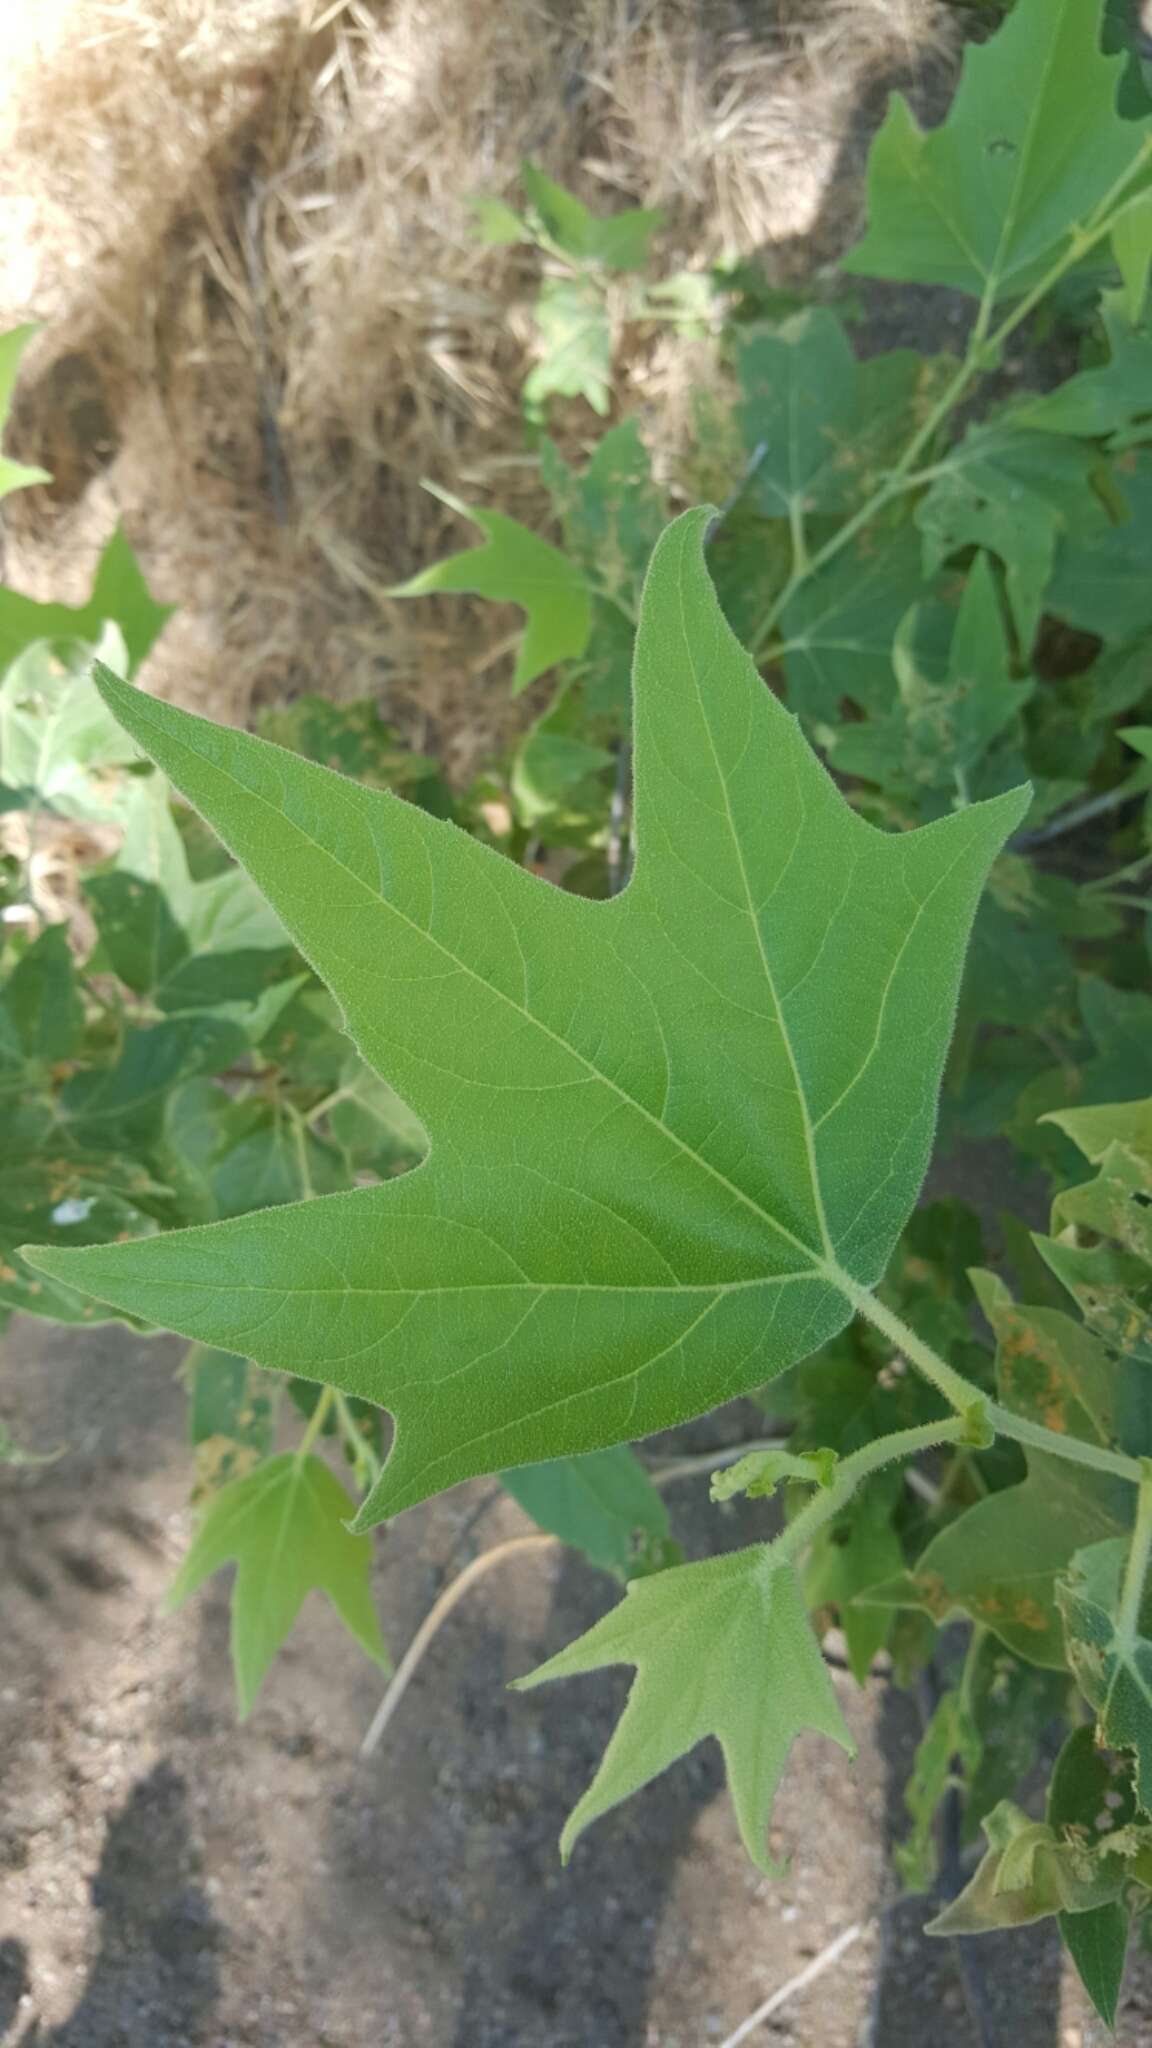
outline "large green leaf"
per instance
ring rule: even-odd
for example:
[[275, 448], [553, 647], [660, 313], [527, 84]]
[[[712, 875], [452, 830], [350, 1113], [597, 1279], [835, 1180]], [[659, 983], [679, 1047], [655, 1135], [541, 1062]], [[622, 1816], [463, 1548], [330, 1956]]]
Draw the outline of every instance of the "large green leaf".
[[1124, 59], [1100, 53], [1100, 0], [1019, 0], [992, 42], [968, 47], [959, 87], [945, 122], [925, 133], [904, 98], [896, 94], [868, 162], [868, 233], [847, 259], [846, 268], [861, 274], [955, 287], [991, 302], [1024, 293], [1067, 248], [1074, 231], [1138, 163], [1144, 124], [1121, 120], [1115, 105]]
[[763, 1870], [772, 1871], [766, 1840], [775, 1792], [794, 1739], [807, 1728], [821, 1733], [850, 1753], [854, 1749], [791, 1566], [776, 1561], [770, 1548], [756, 1547], [633, 1581], [621, 1602], [591, 1630], [519, 1683], [520, 1689], [617, 1664], [635, 1665], [637, 1672], [626, 1706], [593, 1784], [575, 1807], [560, 1838], [565, 1860], [585, 1826], [625, 1799], [710, 1734], [720, 1740], [740, 1829], [748, 1854]]
[[[0, 335], [0, 438], [6, 429], [21, 357], [33, 335], [38, 331], [35, 325], [29, 324], [12, 329]], [[50, 473], [40, 468], [24, 465], [0, 453], [0, 499], [12, 492], [40, 483], [51, 481]]]
[[473, 1474], [593, 1449], [666, 1426], [768, 1380], [837, 1332], [882, 1272], [923, 1179], [966, 935], [988, 863], [1024, 809], [1023, 792], [969, 807], [916, 833], [883, 835], [852, 812], [724, 624], [703, 561], [708, 510], [680, 519], [661, 540], [646, 585], [635, 667], [637, 871], [622, 895], [599, 904], [553, 889], [444, 822], [236, 731], [223, 730], [102, 677], [109, 702], [252, 870], [305, 954], [332, 983], [359, 1051], [410, 1103], [430, 1135], [429, 1161], [392, 1183], [132, 1246], [43, 1258], [46, 1270], [192, 1336], [378, 1402], [397, 1418], [392, 1459], [363, 1512], [369, 1522]]
[[349, 1533], [350, 1498], [320, 1458], [286, 1454], [258, 1465], [255, 1471], [230, 1482], [210, 1498], [187, 1556], [168, 1594], [168, 1606], [176, 1607], [216, 1571], [233, 1560], [237, 1567], [231, 1614], [231, 1647], [241, 1718], [250, 1712], [270, 1664], [289, 1633], [309, 1591], [324, 1590], [357, 1642], [384, 1669], [389, 1662], [370, 1594], [371, 1539]]
[[515, 666], [513, 687], [518, 692], [558, 662], [583, 653], [591, 626], [591, 599], [582, 573], [560, 550], [503, 513], [468, 507], [443, 492], [438, 495], [484, 531], [486, 542], [431, 566], [393, 590], [393, 596], [414, 596], [438, 592], [469, 592], [518, 605], [526, 612], [528, 623]]

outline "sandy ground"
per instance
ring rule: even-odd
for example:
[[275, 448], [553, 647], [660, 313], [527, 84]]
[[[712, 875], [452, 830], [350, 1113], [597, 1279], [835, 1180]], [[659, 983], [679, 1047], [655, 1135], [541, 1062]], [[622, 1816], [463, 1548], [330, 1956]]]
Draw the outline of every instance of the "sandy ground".
[[[1, 1410], [25, 1443], [66, 1449], [56, 1464], [2, 1474], [0, 1612], [0, 2040], [24, 2048], [697, 2048], [717, 2042], [849, 1924], [873, 1921], [867, 1938], [753, 2038], [814, 2048], [920, 2048], [946, 2026], [950, 2048], [1086, 2048], [1097, 2041], [1043, 1931], [981, 1946], [986, 2032], [970, 2017], [954, 1950], [919, 1939], [923, 1902], [908, 1902], [875, 1925], [888, 1891], [887, 1847], [915, 1725], [910, 1704], [839, 1680], [861, 1753], [855, 1768], [818, 1740], [800, 1745], [777, 1810], [777, 1848], [792, 1857], [785, 1880], [769, 1884], [743, 1858], [714, 1752], [704, 1749], [586, 1837], [567, 1873], [556, 1860], [555, 1837], [607, 1737], [624, 1683], [597, 1678], [517, 1697], [504, 1684], [587, 1625], [614, 1595], [610, 1583], [576, 1560], [527, 1557], [493, 1573], [448, 1624], [407, 1698], [383, 1754], [363, 1765], [356, 1750], [380, 1684], [321, 1604], [311, 1606], [247, 1727], [233, 1721], [224, 1582], [172, 1619], [158, 1605], [186, 1535], [187, 1462], [175, 1342], [140, 1343], [115, 1328], [72, 1335], [24, 1322], [5, 1339]], [[378, 1600], [393, 1647], [402, 1649], [449, 1568], [521, 1526], [517, 1509], [500, 1499], [467, 1529], [487, 1490], [477, 1485], [404, 1516], [379, 1546]], [[708, 1511], [702, 1481], [678, 1488], [674, 1519], [690, 1551], [740, 1542], [756, 1525]], [[753, 1411], [735, 1409], [677, 1434], [682, 1445], [703, 1450], [753, 1427]], [[1130, 1994], [1119, 2041], [1127, 2048], [1152, 2040], [1152, 1978]]]

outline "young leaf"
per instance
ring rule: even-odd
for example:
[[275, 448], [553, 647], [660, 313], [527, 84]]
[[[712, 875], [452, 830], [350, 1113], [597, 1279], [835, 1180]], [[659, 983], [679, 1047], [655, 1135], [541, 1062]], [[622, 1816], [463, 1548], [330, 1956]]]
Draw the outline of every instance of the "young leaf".
[[1150, 1618], [1147, 1600], [1137, 1622], [1127, 1622], [1121, 1611], [1121, 1596], [1129, 1547], [1128, 1539], [1120, 1538], [1096, 1543], [1073, 1556], [1068, 1573], [1057, 1587], [1057, 1597], [1064, 1620], [1069, 1662], [1080, 1686], [1097, 1715], [1100, 1740], [1110, 1748], [1130, 1753], [1134, 1757], [1136, 1796], [1143, 1813], [1152, 1815], [1152, 1636], [1143, 1632]]
[[632, 1581], [620, 1604], [583, 1636], [517, 1684], [519, 1689], [617, 1664], [634, 1665], [637, 1673], [624, 1711], [593, 1783], [572, 1812], [560, 1839], [565, 1861], [585, 1827], [655, 1777], [710, 1734], [720, 1740], [741, 1833], [748, 1854], [762, 1870], [773, 1871], [766, 1843], [773, 1801], [793, 1740], [811, 1728], [853, 1754], [853, 1745], [807, 1615], [794, 1569], [774, 1561], [770, 1549], [759, 1546]]
[[[0, 439], [6, 429], [21, 357], [31, 338], [38, 330], [34, 324], [27, 324], [0, 334]], [[0, 499], [13, 492], [40, 483], [51, 481], [51, 474], [41, 468], [24, 465], [0, 453]]]
[[558, 248], [579, 263], [589, 262], [614, 271], [640, 270], [648, 259], [651, 238], [663, 218], [656, 210], [628, 209], [607, 217], [596, 216], [576, 196], [552, 180], [528, 159], [521, 166], [521, 184], [542, 228]]
[[523, 383], [523, 399], [529, 418], [540, 419], [549, 396], [582, 397], [602, 418], [610, 411], [612, 335], [607, 308], [602, 293], [592, 281], [584, 278], [545, 278], [533, 309], [541, 343], [541, 355]]
[[324, 1590], [356, 1641], [378, 1665], [388, 1670], [389, 1660], [370, 1595], [371, 1538], [351, 1533], [346, 1525], [354, 1504], [321, 1459], [286, 1454], [260, 1464], [255, 1471], [233, 1481], [212, 1496], [166, 1601], [170, 1609], [178, 1606], [218, 1569], [234, 1560], [237, 1570], [231, 1609], [231, 1648], [241, 1719], [250, 1712], [267, 1671], [294, 1624], [305, 1597], [313, 1590]]
[[624, 1580], [648, 1557], [658, 1557], [671, 1538], [666, 1505], [634, 1452], [624, 1444], [605, 1450], [509, 1471], [500, 1475], [507, 1491], [540, 1527], [583, 1553], [594, 1564]]
[[529, 621], [516, 661], [513, 688], [517, 693], [558, 662], [583, 653], [591, 626], [591, 604], [585, 579], [564, 554], [514, 520], [501, 513], [469, 508], [440, 492], [461, 515], [473, 521], [487, 536], [484, 544], [436, 563], [392, 591], [395, 596], [415, 596], [437, 591], [469, 592], [521, 606]]
[[1061, 1839], [1049, 1823], [1035, 1821], [1009, 1801], [1002, 1801], [989, 1815], [984, 1825], [989, 1849], [968, 1886], [923, 1930], [930, 1935], [949, 1937], [1023, 1926], [1056, 1914], [1081, 1914], [1120, 1897], [1130, 1874], [1126, 1843], [1113, 1849], [1106, 1841], [1097, 1851]]
[[1024, 792], [969, 807], [914, 834], [880, 834], [849, 808], [724, 624], [704, 564], [707, 508], [670, 527], [648, 571], [635, 665], [637, 870], [626, 892], [602, 904], [562, 893], [416, 808], [102, 678], [110, 703], [243, 859], [345, 1007], [348, 1030], [367, 1061], [405, 1097], [430, 1135], [429, 1161], [390, 1184], [102, 1252], [42, 1255], [49, 1271], [199, 1338], [391, 1408], [398, 1428], [387, 1472], [362, 1511], [366, 1524], [471, 1475], [598, 1448], [664, 1427], [768, 1380], [843, 1328], [862, 1289], [879, 1279], [923, 1179], [966, 934], [987, 865], [1024, 810]]
[[1120, 119], [1115, 102], [1124, 59], [1101, 54], [1099, 0], [1019, 0], [995, 37], [985, 45], [969, 44], [957, 93], [944, 123], [925, 133], [904, 98], [896, 94], [870, 154], [868, 175], [868, 232], [844, 263], [851, 273], [955, 287], [991, 303], [1026, 292], [1067, 248], [1073, 232], [1140, 162], [1142, 125]]
[[0, 590], [0, 672], [6, 669], [21, 651], [38, 641], [98, 643], [104, 625], [112, 622], [122, 635], [129, 659], [129, 673], [133, 673], [161, 632], [175, 607], [160, 605], [151, 596], [135, 556], [122, 530], [118, 528], [102, 551], [89, 600], [79, 607], [39, 602], [8, 589]]

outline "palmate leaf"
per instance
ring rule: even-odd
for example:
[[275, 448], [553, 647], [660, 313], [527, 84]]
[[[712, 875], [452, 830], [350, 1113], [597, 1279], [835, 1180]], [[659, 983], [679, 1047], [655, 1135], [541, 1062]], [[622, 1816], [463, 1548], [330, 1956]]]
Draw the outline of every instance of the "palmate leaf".
[[635, 669], [637, 866], [629, 888], [608, 903], [559, 892], [442, 821], [243, 734], [218, 728], [103, 677], [108, 702], [249, 867], [301, 949], [337, 993], [357, 1048], [411, 1105], [430, 1135], [427, 1163], [391, 1184], [98, 1252], [35, 1255], [73, 1285], [204, 1341], [360, 1395], [393, 1411], [397, 1435], [388, 1468], [361, 1511], [365, 1526], [465, 1477], [601, 1447], [665, 1427], [768, 1380], [837, 1332], [882, 1272], [923, 1180], [965, 941], [986, 868], [1027, 802], [1023, 791], [967, 808], [916, 833], [883, 835], [852, 812], [724, 624], [704, 564], [708, 508], [681, 518], [660, 541], [645, 587]]
[[519, 605], [527, 615], [528, 624], [515, 664], [513, 690], [520, 691], [559, 661], [579, 656], [587, 645], [592, 619], [590, 595], [583, 574], [562, 551], [503, 513], [468, 507], [445, 492], [438, 492], [445, 502], [482, 529], [486, 542], [432, 565], [391, 591], [393, 596], [407, 597], [439, 592], [467, 592]]
[[807, 1614], [793, 1566], [777, 1562], [771, 1549], [759, 1546], [633, 1581], [623, 1599], [601, 1622], [518, 1684], [520, 1689], [617, 1664], [635, 1665], [637, 1672], [625, 1709], [593, 1783], [570, 1815], [560, 1839], [564, 1860], [588, 1824], [630, 1796], [709, 1734], [719, 1738], [746, 1852], [763, 1870], [773, 1871], [765, 1842], [773, 1799], [794, 1738], [810, 1728], [853, 1753], [853, 1745]]
[[260, 1463], [254, 1471], [232, 1481], [211, 1496], [189, 1551], [168, 1595], [168, 1607], [176, 1608], [222, 1565], [234, 1561], [238, 1568], [231, 1611], [231, 1648], [241, 1718], [249, 1714], [270, 1664], [289, 1633], [308, 1592], [323, 1589], [364, 1651], [386, 1670], [389, 1662], [370, 1594], [371, 1541], [348, 1530], [351, 1499], [320, 1458], [287, 1454]]
[[1100, 0], [1020, 0], [991, 42], [968, 48], [959, 87], [946, 121], [925, 133], [902, 96], [896, 95], [869, 157], [869, 229], [844, 266], [859, 274], [952, 286], [991, 302], [1024, 293], [1068, 246], [1072, 232], [1138, 163], [1146, 123], [1121, 120], [1115, 98], [1125, 59], [1100, 52]]
[[11, 589], [0, 590], [0, 672], [7, 668], [17, 655], [37, 641], [96, 643], [104, 626], [112, 622], [123, 636], [131, 671], [140, 664], [175, 609], [155, 602], [131, 547], [121, 529], [116, 530], [100, 555], [89, 599], [78, 608], [53, 602], [41, 603]]

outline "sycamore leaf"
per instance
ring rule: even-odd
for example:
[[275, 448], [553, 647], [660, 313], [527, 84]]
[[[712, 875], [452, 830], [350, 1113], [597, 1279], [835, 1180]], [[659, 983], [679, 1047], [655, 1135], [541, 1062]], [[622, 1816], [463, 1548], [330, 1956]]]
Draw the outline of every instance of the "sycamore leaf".
[[996, 586], [986, 554], [977, 554], [954, 621], [945, 674], [936, 679], [919, 650], [922, 607], [915, 607], [898, 630], [892, 652], [898, 694], [885, 713], [864, 720], [854, 719], [819, 734], [836, 769], [876, 782], [889, 798], [902, 799], [933, 814], [961, 793], [966, 798], [973, 793], [974, 779], [993, 743], [1016, 717], [1032, 693], [1033, 681], [1016, 682], [1011, 679], [1008, 642]]
[[521, 166], [521, 183], [541, 228], [563, 252], [580, 263], [591, 263], [616, 272], [641, 269], [648, 257], [652, 237], [663, 216], [654, 210], [628, 209], [606, 217], [597, 216], [572, 193], [545, 175], [536, 165], [526, 159]]
[[1004, 562], [1008, 597], [1022, 648], [1027, 655], [1034, 641], [1061, 534], [1106, 527], [1103, 510], [1090, 487], [1092, 452], [1051, 430], [1041, 432], [1027, 412], [975, 427], [940, 461], [934, 483], [916, 510], [916, 521], [924, 537], [924, 573], [931, 577], [954, 555], [975, 546], [991, 550]]
[[925, 133], [902, 95], [895, 95], [868, 161], [868, 233], [845, 261], [849, 272], [957, 288], [991, 303], [1026, 292], [1067, 248], [1075, 227], [1139, 165], [1143, 124], [1121, 120], [1114, 104], [1124, 60], [1100, 52], [1100, 0], [1019, 0], [994, 38], [984, 45], [969, 44], [958, 89], [945, 122]]
[[1135, 1761], [1135, 1783], [1138, 1802], [1145, 1815], [1152, 1815], [1152, 1634], [1147, 1633], [1151, 1616], [1147, 1599], [1137, 1622], [1127, 1624], [1121, 1612], [1121, 1596], [1130, 1541], [1123, 1537], [1101, 1542], [1075, 1553], [1066, 1576], [1057, 1586], [1057, 1597], [1065, 1624], [1068, 1660], [1082, 1691], [1097, 1714], [1100, 1738], [1109, 1748], [1130, 1753]]
[[1152, 628], [1152, 578], [1148, 573], [1148, 536], [1152, 523], [1152, 450], [1134, 451], [1118, 460], [1111, 474], [1124, 514], [1116, 524], [1097, 526], [1085, 533], [1069, 533], [1060, 544], [1049, 602], [1050, 610], [1068, 623], [1114, 644], [1133, 639]]
[[279, 1385], [242, 1357], [195, 1344], [188, 1353], [181, 1368], [189, 1396], [189, 1437], [195, 1452], [195, 1485], [193, 1499], [198, 1501], [254, 1468], [271, 1451], [275, 1418], [274, 1396]]
[[5, 1008], [28, 1058], [50, 1063], [66, 1060], [76, 1051], [84, 1028], [84, 1013], [65, 923], [47, 925], [14, 968], [5, 986]]
[[595, 1779], [570, 1816], [560, 1839], [565, 1861], [584, 1827], [638, 1790], [710, 1734], [721, 1744], [741, 1835], [749, 1855], [762, 1870], [773, 1871], [766, 1839], [774, 1797], [794, 1738], [810, 1728], [854, 1753], [833, 1685], [806, 1613], [793, 1567], [775, 1562], [770, 1548], [759, 1546], [633, 1581], [620, 1604], [583, 1636], [517, 1684], [519, 1689], [617, 1664], [634, 1665], [637, 1673], [628, 1700]]
[[242, 733], [213, 726], [102, 675], [109, 703], [246, 864], [343, 1006], [349, 1034], [366, 1060], [411, 1106], [430, 1136], [428, 1161], [391, 1183], [98, 1252], [35, 1254], [53, 1274], [191, 1336], [374, 1401], [397, 1420], [391, 1461], [361, 1513], [366, 1524], [469, 1476], [602, 1447], [660, 1429], [767, 1381], [835, 1334], [883, 1271], [924, 1177], [967, 930], [988, 865], [1027, 802], [1019, 790], [905, 835], [879, 833], [849, 807], [724, 624], [706, 571], [707, 508], [681, 518], [661, 540], [647, 578], [635, 661], [636, 871], [626, 891], [603, 903], [560, 892], [443, 821]]
[[468, 592], [520, 605], [529, 621], [516, 661], [513, 688], [517, 693], [558, 662], [583, 653], [591, 626], [591, 603], [586, 582], [574, 564], [556, 548], [505, 514], [467, 507], [441, 491], [444, 501], [481, 528], [487, 537], [484, 544], [434, 564], [391, 592], [396, 596], [417, 596], [437, 591]]
[[937, 1871], [935, 1820], [938, 1807], [948, 1791], [963, 1782], [956, 1764], [968, 1775], [978, 1766], [982, 1747], [959, 1690], [948, 1690], [940, 1697], [917, 1747], [903, 1800], [913, 1825], [907, 1836], [895, 1846], [894, 1859], [904, 1887], [911, 1892], [926, 1892], [932, 1887]]
[[371, 1538], [351, 1533], [346, 1524], [354, 1504], [321, 1459], [288, 1454], [261, 1463], [254, 1471], [230, 1482], [211, 1497], [188, 1553], [169, 1592], [167, 1605], [175, 1609], [221, 1566], [234, 1561], [237, 1567], [231, 1610], [231, 1648], [241, 1718], [247, 1717], [274, 1657], [286, 1639], [309, 1591], [324, 1590], [356, 1641], [378, 1665], [388, 1670], [389, 1660], [370, 1595]]
[[611, 399], [612, 331], [605, 300], [595, 283], [585, 278], [545, 278], [533, 309], [542, 353], [525, 380], [522, 395], [529, 418], [540, 419], [549, 396], [582, 397], [601, 417], [609, 414]]
[[[1145, 334], [1120, 337], [1107, 364], [1078, 373], [1050, 392], [1038, 396], [1015, 409], [1011, 417], [1018, 427], [1047, 433], [1109, 440], [1111, 445], [1120, 447], [1152, 438], [1152, 341]], [[1152, 217], [1152, 193], [1146, 195], [1150, 220]]]
[[[1055, 1764], [1049, 1786], [1046, 1819], [1056, 1833], [1094, 1849], [1118, 1829], [1129, 1828], [1137, 1817], [1129, 1764], [1099, 1747], [1095, 1727], [1084, 1723], [1071, 1731]], [[1128, 1943], [1130, 1913], [1124, 1899], [1115, 1899], [1084, 1912], [1060, 1914], [1060, 1933], [1097, 2011], [1109, 2029], [1114, 2026]]]
[[[0, 334], [0, 439], [6, 429], [21, 357], [31, 338], [38, 330], [34, 324], [27, 324]], [[40, 468], [24, 465], [0, 453], [0, 499], [13, 492], [40, 483], [51, 481], [50, 473]]]
[[1087, 1912], [1121, 1896], [1130, 1873], [1129, 1848], [1136, 1848], [1136, 1842], [1109, 1844], [1098, 1850], [1060, 1837], [1049, 1822], [1037, 1822], [1006, 1799], [990, 1812], [983, 1827], [990, 1847], [972, 1879], [963, 1891], [924, 1930], [931, 1935], [949, 1937], [1024, 1926], [1055, 1914]]
[[584, 1554], [594, 1564], [624, 1580], [649, 1561], [659, 1562], [671, 1539], [666, 1504], [634, 1452], [626, 1445], [502, 1473], [503, 1486], [540, 1527]]
[[1113, 226], [1111, 237], [1113, 253], [1123, 281], [1125, 314], [1134, 327], [1142, 316], [1152, 262], [1152, 191], [1143, 191], [1125, 206]]
[[[1061, 1191], [1052, 1205], [1053, 1236], [1033, 1239], [1045, 1262], [1075, 1298], [1091, 1328], [1121, 1359], [1145, 1368], [1152, 1363], [1152, 1146], [1148, 1141], [1151, 1111], [1146, 1100], [1127, 1105], [1105, 1105], [1097, 1109], [1051, 1113], [1047, 1120], [1055, 1122], [1099, 1163], [1100, 1171], [1093, 1181]], [[1102, 1137], [1128, 1109], [1128, 1124], [1101, 1148]], [[1089, 1246], [1072, 1240], [1082, 1228], [1099, 1240]]]
[[794, 508], [810, 512], [840, 511], [853, 505], [890, 450], [908, 440], [941, 375], [937, 363], [907, 349], [860, 361], [856, 358], [842, 320], [827, 308], [810, 308], [774, 328], [752, 327], [744, 332], [736, 358], [743, 400], [736, 411], [745, 445], [756, 464], [750, 490], [767, 516], [788, 517]]
[[834, 1608], [845, 1639], [849, 1666], [859, 1685], [866, 1683], [873, 1660], [886, 1643], [892, 1618], [888, 1611], [858, 1603], [857, 1597], [901, 1571], [904, 1554], [891, 1517], [902, 1487], [901, 1475], [877, 1475], [860, 1490], [847, 1509], [818, 1531], [804, 1566], [802, 1580], [805, 1601], [811, 1609]]
[[130, 673], [135, 670], [161, 632], [175, 607], [158, 604], [151, 596], [135, 556], [122, 530], [118, 528], [101, 553], [89, 600], [79, 607], [38, 602], [10, 589], [0, 589], [0, 672], [6, 669], [18, 654], [37, 641], [97, 643], [104, 625], [114, 624], [122, 635], [128, 656]]
[[886, 711], [892, 695], [892, 642], [900, 622], [924, 589], [916, 537], [906, 525], [880, 538], [869, 535], [843, 550], [835, 561], [800, 585], [782, 614], [789, 704], [806, 720], [838, 716], [845, 698], [865, 709]]

